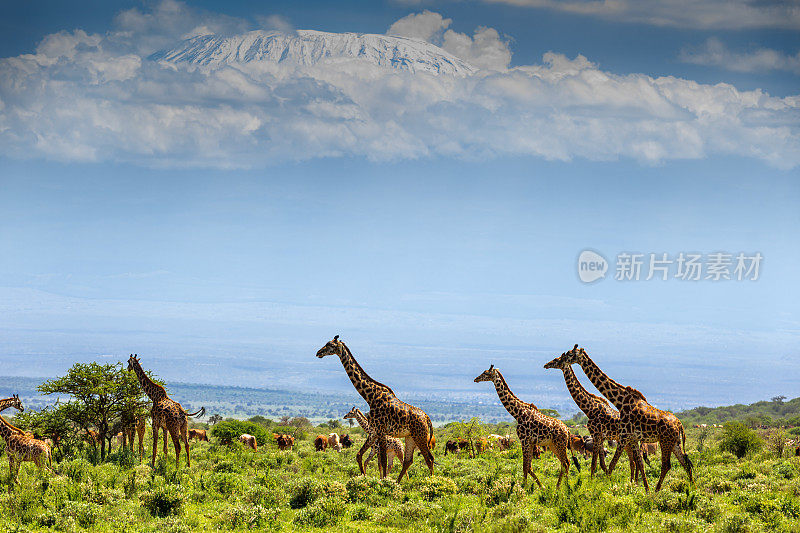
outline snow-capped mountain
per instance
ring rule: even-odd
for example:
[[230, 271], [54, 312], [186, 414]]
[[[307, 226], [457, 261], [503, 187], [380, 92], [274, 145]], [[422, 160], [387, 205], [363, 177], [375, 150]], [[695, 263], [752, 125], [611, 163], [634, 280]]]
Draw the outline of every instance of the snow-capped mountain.
[[257, 30], [234, 36], [203, 35], [184, 40], [172, 49], [161, 51], [151, 56], [153, 60], [192, 67], [218, 68], [230, 64], [242, 64], [254, 62], [289, 62], [304, 66], [353, 60], [364, 60], [380, 66], [416, 72], [465, 76], [473, 74], [476, 69], [464, 61], [428, 42], [404, 37], [372, 34], [333, 33], [310, 30], [299, 30], [291, 33]]

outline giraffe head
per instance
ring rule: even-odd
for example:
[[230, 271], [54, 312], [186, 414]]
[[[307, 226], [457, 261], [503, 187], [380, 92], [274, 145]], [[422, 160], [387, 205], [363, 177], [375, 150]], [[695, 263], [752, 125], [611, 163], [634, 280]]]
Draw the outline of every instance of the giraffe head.
[[347, 419], [349, 419], [356, 418], [357, 414], [356, 416], [357, 407], [355, 406], [342, 418]]
[[12, 402], [9, 407], [13, 407], [19, 411], [22, 412], [24, 411], [24, 408], [18, 395], [19, 394], [13, 394], [12, 397]]
[[483, 372], [478, 376], [474, 380], [475, 383], [486, 381], [494, 382], [497, 375], [497, 371], [492, 364], [488, 369]]
[[339, 340], [339, 335], [336, 335], [332, 340], [325, 344], [321, 349], [317, 351], [316, 355], [318, 358], [322, 358], [328, 355], [342, 355], [344, 348], [344, 343]]
[[562, 369], [569, 365], [566, 361], [566, 353], [562, 353], [561, 356], [555, 358], [549, 362], [544, 365], [544, 369]]
[[134, 370], [136, 364], [139, 364], [138, 356], [135, 354], [131, 354], [129, 357], [127, 366], [127, 370], [130, 371]]
[[582, 348], [578, 348], [578, 344], [575, 344], [572, 350], [568, 351], [561, 356], [560, 359], [563, 359], [563, 364], [570, 364], [568, 365], [576, 364], [580, 365], [586, 361], [588, 357], [586, 351]]

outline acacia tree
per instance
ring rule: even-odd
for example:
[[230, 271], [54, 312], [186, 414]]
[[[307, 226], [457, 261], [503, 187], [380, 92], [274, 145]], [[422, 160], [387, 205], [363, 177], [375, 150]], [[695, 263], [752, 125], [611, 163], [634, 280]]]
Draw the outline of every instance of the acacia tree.
[[79, 427], [86, 431], [93, 425], [96, 429], [100, 446], [101, 460], [105, 460], [107, 448], [105, 444], [110, 443], [115, 427], [123, 417], [129, 417], [132, 411], [146, 407], [147, 400], [134, 373], [124, 370], [121, 363], [103, 365], [93, 362], [88, 364], [76, 363], [70, 368], [65, 376], [44, 382], [37, 389], [44, 394], [59, 394], [68, 395], [72, 398], [61, 406], [62, 414]]

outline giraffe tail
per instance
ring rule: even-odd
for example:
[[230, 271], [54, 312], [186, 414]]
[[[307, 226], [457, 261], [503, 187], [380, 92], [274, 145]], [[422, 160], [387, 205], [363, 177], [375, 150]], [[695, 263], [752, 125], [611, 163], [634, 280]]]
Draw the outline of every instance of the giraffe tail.
[[687, 465], [690, 477], [693, 469], [693, 464], [689, 457], [686, 449], [685, 438], [685, 433], [683, 427], [681, 423], [680, 429], [682, 441], [682, 452]]
[[199, 410], [194, 413], [186, 413], [186, 415], [190, 417], [194, 417], [196, 416], [200, 418], [204, 416], [206, 411], [204, 406]]
[[581, 466], [580, 464], [573, 453], [571, 453], [571, 457], [574, 465], [578, 471], [579, 473], [581, 470]]
[[427, 420], [427, 424], [429, 432], [428, 440], [428, 444], [429, 450], [431, 447], [431, 443], [434, 437], [434, 431], [432, 423], [430, 418], [428, 415]]

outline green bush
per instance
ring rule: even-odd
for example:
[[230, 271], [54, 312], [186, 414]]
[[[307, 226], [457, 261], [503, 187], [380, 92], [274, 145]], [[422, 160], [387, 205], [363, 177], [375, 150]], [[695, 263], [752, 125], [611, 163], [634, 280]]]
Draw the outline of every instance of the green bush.
[[720, 449], [731, 453], [740, 459], [749, 453], [760, 450], [763, 445], [763, 442], [754, 431], [740, 422], [733, 422], [724, 425], [723, 434], [720, 444]]
[[177, 515], [181, 513], [184, 502], [184, 497], [178, 486], [172, 485], [167, 485], [142, 493], [139, 498], [143, 507], [149, 511], [152, 516], [159, 517], [166, 517], [172, 515]]
[[63, 516], [73, 518], [77, 524], [84, 528], [88, 528], [94, 525], [100, 515], [101, 507], [96, 504], [88, 502], [68, 502], [61, 511]]
[[263, 530], [266, 526], [275, 522], [278, 516], [278, 510], [274, 509], [270, 509], [260, 505], [237, 505], [226, 510], [223, 514], [224, 529], [233, 528], [242, 528]]
[[340, 500], [333, 498], [322, 498], [310, 505], [300, 510], [295, 517], [294, 522], [301, 525], [316, 527], [328, 527], [336, 524], [344, 514], [345, 507]]
[[322, 496], [324, 489], [323, 483], [313, 478], [301, 478], [292, 483], [289, 488], [289, 503], [291, 508], [295, 509], [304, 508], [318, 499]]
[[255, 436], [258, 445], [265, 445], [271, 438], [271, 434], [262, 426], [253, 422], [234, 420], [228, 420], [214, 425], [210, 433], [218, 439], [220, 444], [230, 444], [237, 441], [239, 436], [246, 433]]
[[456, 493], [457, 489], [455, 482], [451, 479], [446, 477], [433, 475], [435, 476], [427, 476], [419, 485], [419, 490], [424, 499], [431, 501], [447, 495], [451, 495]]
[[361, 476], [350, 478], [346, 484], [349, 501], [374, 505], [379, 505], [391, 498], [396, 500], [402, 493], [402, 491], [395, 481], [387, 478], [382, 480], [377, 477]]

